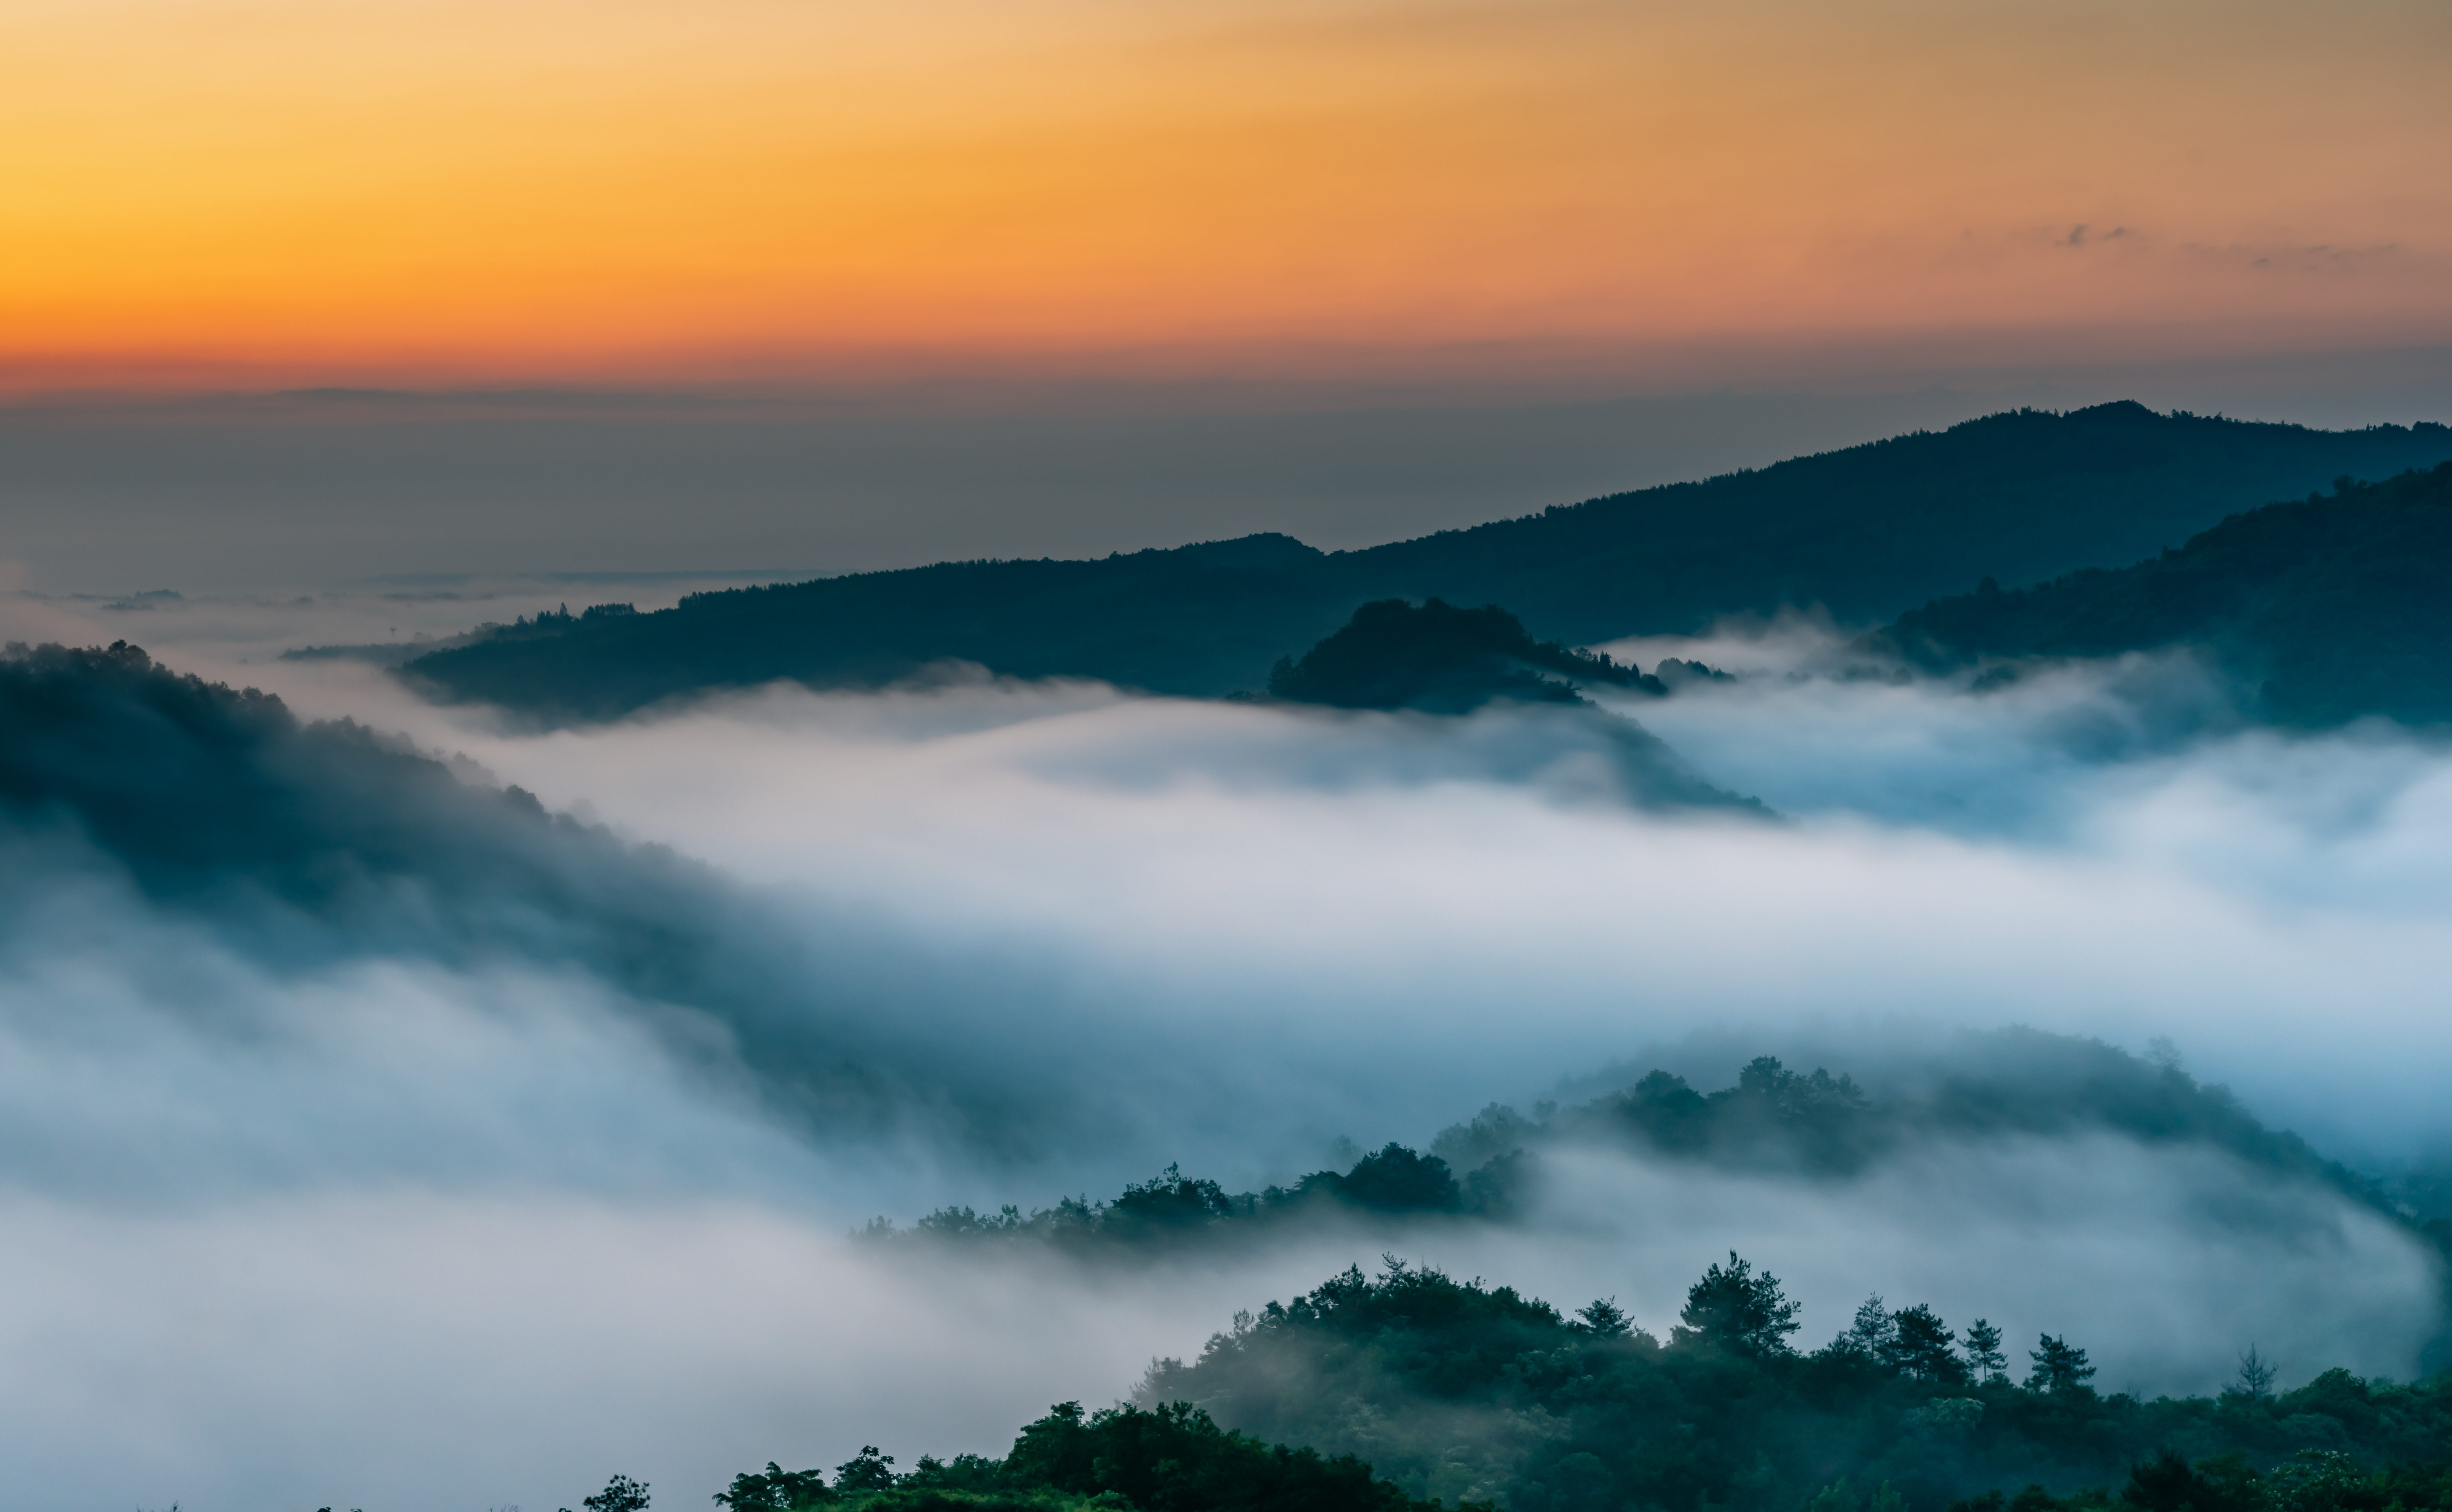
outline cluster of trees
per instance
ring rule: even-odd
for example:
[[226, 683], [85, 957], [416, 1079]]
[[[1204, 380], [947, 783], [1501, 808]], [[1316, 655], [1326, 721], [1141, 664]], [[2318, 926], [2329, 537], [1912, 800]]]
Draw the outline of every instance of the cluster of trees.
[[1928, 601], [1888, 626], [1877, 642], [1930, 668], [2008, 658], [2104, 656], [2188, 642], [2205, 645], [2249, 690], [2258, 712], [2280, 722], [2320, 727], [2375, 714], [2423, 726], [2452, 720], [2452, 462], [2371, 484], [2338, 479], [2333, 493], [2236, 514], [2175, 549], [2118, 570], [2086, 569], [2023, 591], [2006, 591], [1987, 577], [1972, 594]]
[[[2452, 1277], [2452, 1177], [2426, 1164], [2378, 1180], [2323, 1158], [2296, 1134], [2267, 1128], [2221, 1086], [2199, 1083], [2168, 1056], [2149, 1060], [2094, 1041], [2015, 1029], [1962, 1037], [1948, 1056], [1888, 1068], [1880, 1093], [1822, 1067], [1802, 1073], [1767, 1055], [1746, 1062], [1732, 1085], [1706, 1093], [1663, 1069], [1572, 1108], [1540, 1102], [1530, 1116], [1499, 1104], [1442, 1131], [1426, 1153], [1392, 1142], [1344, 1171], [1323, 1170], [1256, 1192], [1235, 1192], [1174, 1167], [1103, 1203], [1078, 1196], [1026, 1214], [1012, 1205], [987, 1215], [963, 1206], [941, 1208], [904, 1229], [880, 1217], [861, 1236], [880, 1243], [1044, 1244], [1079, 1255], [1131, 1256], [1153, 1248], [1258, 1240], [1287, 1226], [1334, 1216], [1402, 1217], [1409, 1224], [1509, 1222], [1526, 1208], [1541, 1180], [1543, 1152], [1571, 1144], [1631, 1145], [1651, 1157], [1792, 1171], [1809, 1178], [1844, 1178], [1918, 1139], [2108, 1131], [2146, 1144], [2189, 1143], [2211, 1147], [2284, 1179], [2328, 1185], [2437, 1248]], [[1898, 1325], [1912, 1338], [1922, 1324], [1909, 1311]]]
[[1495, 605], [1459, 609], [1434, 596], [1417, 607], [1398, 599], [1360, 605], [1348, 623], [1295, 660], [1281, 658], [1269, 676], [1268, 692], [1275, 698], [1348, 708], [1414, 709], [1445, 714], [1466, 713], [1495, 698], [1567, 704], [1584, 704], [1574, 683], [1543, 675], [1549, 673], [1661, 695], [1669, 691], [1659, 679], [1600, 655], [1556, 642], [1534, 642], [1515, 616]]
[[[1665, 1340], [1638, 1326], [1609, 1298], [1565, 1315], [1544, 1301], [1393, 1259], [1374, 1277], [1355, 1267], [1291, 1302], [1238, 1315], [1193, 1362], [1157, 1361], [1132, 1402], [1091, 1413], [1069, 1402], [1024, 1427], [1004, 1458], [923, 1456], [907, 1471], [872, 1444], [828, 1474], [768, 1465], [738, 1474], [712, 1501], [732, 1512], [1612, 1512], [1621, 1508], [1719, 1508], [1742, 1512], [2452, 1512], [2452, 1378], [2407, 1385], [2329, 1370], [2288, 1391], [2252, 1349], [2219, 1396], [2148, 1400], [2098, 1392], [2085, 1348], [2046, 1333], [2014, 1367], [1999, 1328], [1981, 1319], [1956, 1330], [1923, 1304], [1892, 1310], [1875, 1296], [1822, 1348], [1798, 1349], [1798, 1309], [1775, 1278], [1732, 1253], [1696, 1280]], [[646, 1512], [649, 1487], [617, 1476], [587, 1512]]]
[[1288, 1221], [1341, 1211], [1390, 1214], [1468, 1214], [1498, 1211], [1511, 1197], [1512, 1163], [1496, 1162], [1460, 1182], [1444, 1160], [1392, 1142], [1343, 1170], [1324, 1169], [1302, 1176], [1290, 1187], [1273, 1185], [1258, 1192], [1228, 1192], [1216, 1181], [1184, 1175], [1176, 1164], [1148, 1181], [1129, 1185], [1111, 1202], [1073, 1196], [1025, 1215], [1013, 1204], [984, 1215], [965, 1206], [939, 1208], [904, 1229], [880, 1216], [855, 1236], [877, 1243], [1018, 1241], [1047, 1243], [1077, 1250], [1195, 1242], [1211, 1243], [1228, 1235], [1254, 1234]]
[[1023, 1429], [1002, 1461], [967, 1453], [947, 1462], [923, 1455], [911, 1470], [897, 1474], [894, 1458], [870, 1447], [838, 1468], [831, 1485], [821, 1470], [786, 1471], [771, 1461], [763, 1471], [740, 1473], [713, 1501], [734, 1512], [796, 1512], [845, 1503], [879, 1512], [1008, 1512], [1088, 1509], [1137, 1512], [1440, 1512], [1436, 1504], [1411, 1497], [1352, 1455], [1330, 1457], [1222, 1430], [1206, 1411], [1181, 1403], [1142, 1408], [1129, 1404], [1086, 1414], [1078, 1403], [1063, 1403]]
[[2085, 1348], [2047, 1333], [2014, 1366], [1997, 1326], [1980, 1319], [1957, 1330], [1923, 1304], [1892, 1310], [1876, 1296], [1824, 1347], [1799, 1350], [1797, 1309], [1774, 1278], [1733, 1255], [1698, 1278], [1665, 1340], [1638, 1327], [1608, 1298], [1565, 1316], [1546, 1302], [1391, 1259], [1375, 1278], [1355, 1268], [1290, 1303], [1240, 1315], [1192, 1362], [1157, 1361], [1136, 1397], [1143, 1403], [1192, 1402], [1253, 1435], [1367, 1456], [1376, 1471], [1414, 1495], [1496, 1502], [1515, 1512], [1682, 1506], [1852, 1512], [1858, 1508], [2035, 1512], [2114, 1500], [2140, 1512], [2291, 1512], [2452, 1506], [2452, 1380], [2406, 1386], [2329, 1370], [2293, 1391], [2275, 1392], [2271, 1368], [2250, 1353], [2234, 1386], [2217, 1397], [2145, 1400], [2097, 1392]]
[[2149, 1060], [2097, 1042], [2015, 1029], [1963, 1037], [1948, 1057], [1892, 1069], [1880, 1094], [1824, 1067], [1801, 1072], [1766, 1054], [1745, 1063], [1731, 1085], [1707, 1092], [1662, 1069], [1571, 1108], [1543, 1101], [1529, 1115], [1498, 1103], [1441, 1131], [1427, 1153], [1392, 1142], [1343, 1170], [1320, 1170], [1259, 1191], [1236, 1192], [1173, 1167], [1104, 1202], [1075, 1196], [1026, 1213], [1011, 1204], [984, 1215], [966, 1206], [939, 1208], [904, 1229], [880, 1217], [864, 1232], [875, 1240], [1041, 1241], [1080, 1248], [1221, 1238], [1333, 1211], [1502, 1220], [1518, 1211], [1539, 1176], [1541, 1152], [1568, 1144], [1629, 1144], [1653, 1156], [1831, 1176], [1851, 1174], [1918, 1138], [2109, 1130], [2145, 1143], [2205, 1143], [2283, 1176], [2326, 1183], [2452, 1247], [2452, 1182], [2420, 1170], [2384, 1185], [2322, 1157], [2296, 1135], [2265, 1127], [2223, 1087], [2201, 1084], [2173, 1062]]
[[1208, 697], [1258, 688], [1278, 657], [1330, 636], [1359, 603], [1394, 598], [1512, 605], [1538, 638], [1585, 645], [1632, 634], [1690, 632], [1725, 614], [1822, 604], [1844, 620], [1875, 620], [1987, 577], [2031, 582], [2090, 564], [2132, 560], [2245, 507], [2295, 495], [2342, 474], [2377, 479], [2452, 458], [2452, 430], [2431, 425], [2330, 432], [2151, 411], [2126, 403], [2058, 414], [2027, 409], [1696, 482], [1642, 490], [1369, 549], [1327, 554], [1275, 533], [1093, 560], [968, 561], [695, 596], [669, 611], [528, 629], [424, 655], [406, 668], [413, 682], [445, 697], [490, 700], [560, 719], [609, 717], [680, 693], [793, 677], [820, 685], [873, 685], [945, 658], [978, 662], [1007, 676], [1085, 676], [1164, 693]]
[[1495, 1157], [1567, 1142], [1622, 1142], [1666, 1156], [1839, 1175], [1860, 1169], [1908, 1143], [1938, 1135], [2063, 1134], [2095, 1128], [2150, 1143], [2205, 1143], [2279, 1172], [2334, 1184], [2386, 1209], [2402, 1206], [2401, 1199], [2316, 1153], [2297, 1135], [2266, 1128], [2224, 1087], [2200, 1083], [2174, 1061], [2143, 1058], [2098, 1041], [2010, 1029], [1961, 1036], [1942, 1053], [1888, 1067], [1880, 1093], [1822, 1067], [1801, 1072], [1766, 1054], [1745, 1063], [1732, 1085], [1707, 1093], [1662, 1068], [1576, 1106], [1537, 1103], [1531, 1117], [1497, 1103], [1440, 1133], [1431, 1149], [1458, 1170], [1471, 1172]]

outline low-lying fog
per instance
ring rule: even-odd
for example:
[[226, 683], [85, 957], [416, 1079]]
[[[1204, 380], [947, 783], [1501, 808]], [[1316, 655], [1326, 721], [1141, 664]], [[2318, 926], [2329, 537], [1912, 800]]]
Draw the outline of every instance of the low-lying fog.
[[1443, 720], [1130, 698], [1099, 686], [959, 678], [869, 696], [763, 689], [597, 729], [538, 734], [484, 711], [429, 708], [363, 662], [270, 660], [280, 646], [447, 632], [567, 599], [656, 601], [629, 584], [510, 584], [528, 598], [386, 599], [370, 593], [0, 606], [8, 638], [138, 642], [173, 667], [280, 693], [305, 717], [353, 717], [738, 877], [879, 1013], [878, 1052], [1047, 1090], [1041, 1124], [1002, 1152], [932, 1142], [828, 1143], [769, 1114], [746, 1085], [675, 1061], [644, 1006], [564, 965], [464, 971], [380, 952], [286, 970], [145, 904], [96, 867], [19, 885], [0, 986], [0, 1450], [23, 1504], [564, 1506], [622, 1470], [683, 1506], [766, 1460], [830, 1465], [870, 1442], [902, 1457], [1001, 1448], [1049, 1401], [1123, 1396], [1153, 1354], [1186, 1354], [1232, 1314], [1392, 1249], [1574, 1306], [1612, 1293], [1658, 1332], [1704, 1263], [1733, 1247], [1788, 1280], [1818, 1345], [1868, 1290], [2088, 1346], [2109, 1389], [2212, 1390], [2251, 1341], [2296, 1380], [2330, 1365], [2406, 1376], [2440, 1319], [2433, 1262], [2384, 1220], [2314, 1187], [2282, 1186], [2204, 1148], [2086, 1138], [1924, 1146], [1836, 1185], [1568, 1152], [1541, 1208], [1517, 1227], [1315, 1232], [1229, 1254], [1082, 1276], [1051, 1261], [880, 1258], [841, 1236], [871, 1214], [1105, 1194], [1171, 1162], [1244, 1188], [1325, 1165], [1338, 1139], [1419, 1145], [1494, 1098], [1522, 1104], [1616, 1061], [1639, 1071], [1703, 1035], [1874, 1076], [1892, 1047], [2016, 1022], [2142, 1050], [2161, 1035], [2264, 1118], [2375, 1166], [2421, 1154], [2445, 1134], [2439, 1090], [2452, 1065], [2452, 758], [2389, 728], [2304, 737], [2237, 727], [2218, 688], [2182, 657], [2040, 675], [1993, 691], [1852, 676], [1844, 637], [1804, 621], [1612, 652], [1695, 658], [1741, 675], [1622, 706], [1710, 782], [1761, 798], [1776, 816], [1649, 811], [1623, 802], [1607, 742], [1521, 712]]

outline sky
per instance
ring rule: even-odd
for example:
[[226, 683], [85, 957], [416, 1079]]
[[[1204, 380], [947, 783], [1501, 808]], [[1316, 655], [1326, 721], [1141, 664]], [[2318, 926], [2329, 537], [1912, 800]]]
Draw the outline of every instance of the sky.
[[2452, 210], [2431, 190], [2452, 168], [2452, 110], [2439, 88], [2452, 20], [2424, 0], [2114, 4], [2086, 0], [1506, 4], [1303, 0], [1142, 6], [1101, 0], [864, 7], [728, 0], [699, 6], [394, 0], [339, 8], [294, 0], [34, 0], [0, 20], [13, 83], [0, 108], [0, 227], [12, 250], [0, 299], [0, 373], [31, 389], [247, 377], [276, 386], [565, 380], [641, 382], [1032, 368], [1383, 376], [1425, 364], [1552, 374], [1809, 369], [1832, 361], [2052, 361], [2440, 344], [2452, 338]]
[[795, 575], [986, 555], [1092, 555], [1276, 528], [1329, 548], [1372, 543], [2034, 403], [2058, 409], [2110, 400], [2338, 426], [2452, 415], [2452, 17], [2425, 0], [2112, 4], [2083, 0], [1495, 4], [1395, 0], [833, 4], [417, 0], [28, 0], [0, 12], [0, 555], [43, 589], [120, 593], [416, 573], [685, 570]]

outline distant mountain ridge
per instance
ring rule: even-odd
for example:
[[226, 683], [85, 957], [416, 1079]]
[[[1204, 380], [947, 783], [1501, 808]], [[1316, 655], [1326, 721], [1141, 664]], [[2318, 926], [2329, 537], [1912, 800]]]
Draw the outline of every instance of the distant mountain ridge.
[[2422, 726], [2452, 723], [2452, 462], [2368, 485], [2341, 479], [2333, 492], [2238, 514], [2154, 558], [2116, 570], [2087, 569], [2021, 592], [1987, 581], [1974, 593], [1932, 601], [1897, 619], [1876, 640], [1928, 667], [1945, 668], [1992, 658], [2102, 656], [2188, 642], [2203, 645], [2250, 690], [2257, 713], [2277, 722], [2321, 727], [2373, 714]]
[[2026, 409], [1695, 482], [1652, 488], [1358, 551], [1325, 553], [1278, 533], [1089, 560], [975, 560], [691, 596], [671, 611], [569, 624], [553, 635], [507, 635], [418, 658], [404, 670], [411, 682], [442, 699], [491, 701], [554, 720], [612, 717], [670, 697], [791, 677], [819, 686], [875, 686], [941, 659], [970, 660], [1013, 677], [1089, 677], [1153, 692], [1203, 697], [1260, 688], [1275, 660], [1328, 637], [1363, 602], [1394, 598], [1507, 605], [1535, 638], [1583, 645], [1628, 635], [1694, 631], [1722, 615], [1821, 604], [1842, 619], [1876, 620], [1987, 578], [2020, 584], [2147, 554], [2241, 510], [2349, 476], [2375, 479], [2452, 459], [2452, 428], [2431, 423], [2335, 432], [2152, 411], [2125, 402], [2063, 414]]

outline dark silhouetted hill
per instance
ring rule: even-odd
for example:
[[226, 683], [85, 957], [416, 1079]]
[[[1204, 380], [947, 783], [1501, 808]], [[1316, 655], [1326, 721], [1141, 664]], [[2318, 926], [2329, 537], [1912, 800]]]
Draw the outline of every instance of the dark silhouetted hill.
[[2186, 643], [2205, 644], [2251, 689], [2262, 714], [2283, 723], [2322, 726], [2375, 714], [2423, 726], [2452, 721], [2452, 462], [2369, 485], [2340, 480], [2334, 493], [2240, 513], [2153, 559], [2115, 570], [2086, 570], [2022, 592], [1987, 582], [1975, 593], [1933, 601], [1898, 619], [1879, 638], [1929, 667], [1951, 667], [1991, 658], [2091, 657]]
[[1528, 737], [1541, 766], [1573, 754], [1579, 761], [1598, 756], [1616, 797], [1646, 808], [1728, 807], [1768, 815], [1760, 802], [1700, 780], [1669, 748], [1634, 720], [1589, 703], [1577, 690], [1578, 684], [1604, 683], [1665, 697], [1662, 681], [1602, 656], [1554, 642], [1534, 642], [1515, 617], [1495, 604], [1463, 610], [1433, 598], [1417, 607], [1398, 599], [1365, 603], [1347, 624], [1296, 659], [1282, 658], [1270, 676], [1269, 692], [1278, 702], [1453, 717], [1497, 702], [1511, 709], [1503, 722], [1512, 734]]
[[2430, 424], [2338, 432], [2156, 412], [2125, 402], [2064, 414], [2024, 410], [1696, 482], [1648, 489], [1360, 551], [1324, 554], [1280, 534], [1086, 560], [969, 561], [693, 596], [667, 612], [577, 620], [550, 635], [502, 635], [409, 662], [410, 680], [441, 698], [491, 701], [553, 719], [610, 717], [672, 696], [792, 677], [818, 686], [874, 686], [945, 658], [972, 661], [1014, 677], [1078, 676], [1162, 693], [1203, 697], [1259, 688], [1274, 661], [1332, 633], [1361, 602], [1396, 598], [1510, 605], [1535, 638], [1582, 645], [1631, 634], [1690, 632], [1725, 614], [1822, 604], [1842, 619], [1876, 620], [1987, 577], [2017, 585], [2154, 552], [2239, 510], [2347, 476], [2378, 478], [2452, 459], [2452, 428]]
[[[948, 1094], [936, 1079], [950, 1062], [933, 1046], [923, 1063], [868, 1034], [881, 1009], [834, 977], [809, 938], [825, 921], [777, 919], [751, 892], [661, 847], [636, 845], [547, 810], [524, 790], [463, 779], [447, 765], [351, 721], [301, 722], [278, 697], [174, 673], [125, 641], [105, 650], [11, 644], [0, 650], [0, 953], [32, 932], [143, 905], [178, 925], [203, 925], [216, 946], [271, 973], [318, 972], [351, 959], [412, 960], [474, 971], [510, 968], [594, 981], [614, 1004], [633, 1004], [684, 1064], [739, 1067], [779, 1111], [828, 1129], [889, 1129], [924, 1101], [930, 1127], [975, 1129], [982, 1140], [1010, 1139], [1024, 1112], [997, 1084]], [[930, 989], [908, 972], [894, 984], [898, 1003]], [[217, 999], [200, 990], [193, 1011], [211, 1014]]]
[[1269, 678], [1269, 694], [1280, 699], [1347, 708], [1414, 709], [1436, 713], [1465, 713], [1500, 697], [1531, 702], [1582, 703], [1573, 684], [1543, 674], [1663, 692], [1658, 681], [1603, 657], [1556, 642], [1533, 642], [1516, 617], [1494, 604], [1465, 610], [1433, 598], [1417, 607], [1401, 599], [1376, 600], [1358, 607], [1350, 622], [1301, 657], [1281, 659]]

